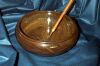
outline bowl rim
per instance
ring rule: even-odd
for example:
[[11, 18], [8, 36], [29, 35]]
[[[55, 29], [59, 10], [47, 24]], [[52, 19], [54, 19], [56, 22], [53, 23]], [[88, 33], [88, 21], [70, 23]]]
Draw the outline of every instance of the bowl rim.
[[[51, 13], [55, 13], [59, 15], [60, 15], [60, 13], [55, 11], [35, 11], [37, 10], [30, 12], [21, 17], [17, 23], [16, 27], [16, 31], [15, 29], [16, 32], [18, 28], [20, 31], [19, 33], [26, 39], [27, 39], [33, 42], [37, 42], [46, 44], [53, 43], [61, 43], [66, 42], [71, 39], [76, 32], [78, 33], [78, 29], [76, 25], [76, 23], [74, 23], [75, 25], [75, 27], [77, 31], [73, 33], [71, 37], [68, 38], [68, 40], [60, 41], [45, 41], [35, 40], [34, 38], [34, 40], [25, 34], [22, 29], [21, 26], [20, 26], [23, 18], [33, 13], [34, 12], [38, 13], [36, 12], [45, 13], [43, 12], [47, 13], [50, 12]], [[67, 17], [72, 20], [69, 16], [65, 15], [64, 17]], [[78, 36], [77, 35], [77, 37], [78, 37]]]

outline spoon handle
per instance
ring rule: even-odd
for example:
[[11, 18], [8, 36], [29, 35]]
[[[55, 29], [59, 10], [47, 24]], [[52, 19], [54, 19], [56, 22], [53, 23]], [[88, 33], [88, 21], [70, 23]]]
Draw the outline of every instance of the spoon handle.
[[69, 0], [68, 5], [67, 3], [63, 11], [59, 17], [55, 24], [51, 30], [50, 37], [51, 35], [56, 29], [61, 21], [63, 17], [69, 9], [74, 1], [75, 0]]

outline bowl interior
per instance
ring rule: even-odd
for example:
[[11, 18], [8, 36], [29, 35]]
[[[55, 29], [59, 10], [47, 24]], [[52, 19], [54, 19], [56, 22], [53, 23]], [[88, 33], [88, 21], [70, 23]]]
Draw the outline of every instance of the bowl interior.
[[24, 34], [28, 37], [34, 40], [46, 42], [61, 42], [66, 40], [71, 37], [74, 33], [75, 32], [73, 28], [74, 26], [72, 21], [68, 16], [64, 16], [64, 17], [54, 33], [50, 36], [52, 37], [49, 37], [51, 30], [53, 26], [57, 20], [60, 15], [61, 14], [55, 13], [57, 12], [45, 11], [46, 12], [40, 11], [41, 12], [38, 11], [34, 11], [36, 12], [32, 12], [23, 17], [21, 21], [20, 27]]

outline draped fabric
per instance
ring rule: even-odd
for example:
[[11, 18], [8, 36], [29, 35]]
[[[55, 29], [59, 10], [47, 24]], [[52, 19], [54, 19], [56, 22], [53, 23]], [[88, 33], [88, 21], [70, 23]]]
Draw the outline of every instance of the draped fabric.
[[24, 50], [19, 44], [16, 39], [15, 34], [15, 28], [16, 24], [21, 17], [27, 13], [32, 11], [35, 10], [43, 10], [54, 11], [63, 12], [61, 11], [65, 8], [64, 7], [68, 1], [69, 0], [0, 0], [0, 66], [100, 66], [100, 0], [75, 0], [74, 4], [73, 5], [70, 9], [70, 10], [67, 14], [70, 16], [75, 18], [77, 23], [79, 27], [79, 31], [80, 35], [78, 40], [76, 44], [72, 49], [65, 53], [57, 56], [51, 57], [44, 57], [38, 56], [34, 54], [32, 54]]

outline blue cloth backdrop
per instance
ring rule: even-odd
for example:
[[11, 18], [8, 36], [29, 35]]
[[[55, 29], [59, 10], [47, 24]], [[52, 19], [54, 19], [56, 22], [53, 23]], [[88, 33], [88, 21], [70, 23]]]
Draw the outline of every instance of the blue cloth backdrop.
[[52, 57], [43, 57], [32, 54], [26, 51], [20, 46], [15, 37], [15, 27], [17, 22], [20, 18], [21, 17], [27, 13], [30, 12], [34, 10], [48, 10], [61, 12], [68, 1], [69, 0], [0, 0], [0, 66], [99, 66], [100, 64], [100, 0], [75, 0], [75, 2], [70, 10], [68, 14], [70, 16], [75, 17], [79, 26], [80, 37], [79, 38], [75, 47], [72, 48], [72, 49], [65, 53], [64, 54]]

